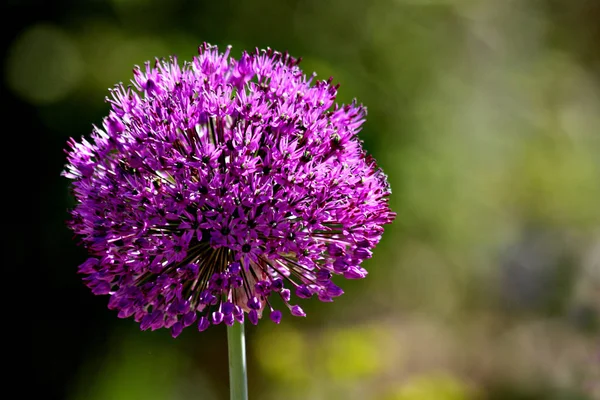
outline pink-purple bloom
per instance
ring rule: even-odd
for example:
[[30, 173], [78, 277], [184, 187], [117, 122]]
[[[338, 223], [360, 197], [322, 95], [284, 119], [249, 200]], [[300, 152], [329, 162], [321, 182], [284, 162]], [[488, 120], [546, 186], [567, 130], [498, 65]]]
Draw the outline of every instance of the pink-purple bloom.
[[194, 323], [200, 331], [221, 323], [231, 325], [247, 318], [255, 325], [265, 312], [278, 324], [283, 314], [273, 306], [284, 304], [293, 316], [306, 316], [300, 305], [293, 304], [292, 295], [304, 299], [315, 297], [327, 303], [344, 292], [331, 280], [335, 274], [350, 279], [364, 278], [367, 272], [361, 265], [381, 238], [384, 225], [392, 222], [395, 216], [388, 206], [389, 186], [385, 175], [363, 148], [358, 135], [366, 115], [366, 109], [355, 102], [341, 106], [335, 103], [337, 86], [303, 74], [296, 58], [268, 49], [242, 54], [238, 60], [205, 43], [193, 61], [180, 66], [174, 57], [135, 68], [131, 86], [116, 85], [107, 100], [112, 108], [100, 127], [94, 127], [90, 139], [70, 140], [64, 177], [70, 178], [76, 203], [68, 223], [91, 255], [78, 269], [94, 294], [111, 296], [108, 304], [121, 318], [132, 317], [145, 329], [170, 328], [174, 337]]

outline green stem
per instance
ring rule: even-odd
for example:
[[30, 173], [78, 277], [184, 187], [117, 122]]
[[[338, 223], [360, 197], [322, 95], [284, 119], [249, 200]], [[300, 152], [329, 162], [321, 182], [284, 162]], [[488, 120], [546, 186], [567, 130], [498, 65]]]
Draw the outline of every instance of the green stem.
[[230, 400], [248, 400], [246, 364], [245, 346], [244, 325], [236, 321], [233, 325], [227, 327], [229, 362], [230, 394]]

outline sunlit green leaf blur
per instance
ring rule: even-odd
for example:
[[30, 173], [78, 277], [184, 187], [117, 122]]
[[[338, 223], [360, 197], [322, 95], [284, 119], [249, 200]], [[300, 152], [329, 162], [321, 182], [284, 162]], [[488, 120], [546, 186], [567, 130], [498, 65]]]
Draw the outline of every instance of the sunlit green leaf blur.
[[[390, 204], [398, 216], [365, 266], [370, 271], [366, 280], [337, 281], [346, 293], [332, 303], [302, 302], [307, 319], [285, 315], [279, 327], [265, 319], [257, 327], [247, 326], [250, 398], [260, 400], [298, 399], [331, 400], [599, 400], [600, 388], [600, 2], [581, 0], [283, 0], [223, 1], [100, 0], [62, 3], [62, 13], [32, 22], [14, 36], [3, 63], [5, 83], [17, 99], [31, 106], [32, 116], [39, 121], [49, 156], [41, 249], [50, 286], [70, 296], [67, 302], [82, 304], [76, 311], [56, 308], [53, 314], [72, 313], [50, 333], [40, 332], [36, 362], [48, 366], [49, 379], [70, 400], [161, 400], [224, 399], [228, 398], [227, 343], [223, 325], [201, 333], [190, 327], [176, 340], [167, 331], [141, 332], [133, 319], [121, 320], [106, 307], [107, 298], [93, 296], [75, 272], [86, 256], [63, 223], [73, 202], [66, 179], [60, 177], [67, 138], [86, 136], [108, 111], [107, 89], [119, 81], [129, 82], [134, 64], [176, 53], [180, 61], [191, 59], [201, 42], [233, 47], [232, 54], [267, 46], [302, 58], [303, 71], [340, 83], [339, 102], [349, 102], [356, 97], [370, 112], [360, 137], [388, 176], [392, 189]], [[69, 362], [50, 363], [65, 356]]]

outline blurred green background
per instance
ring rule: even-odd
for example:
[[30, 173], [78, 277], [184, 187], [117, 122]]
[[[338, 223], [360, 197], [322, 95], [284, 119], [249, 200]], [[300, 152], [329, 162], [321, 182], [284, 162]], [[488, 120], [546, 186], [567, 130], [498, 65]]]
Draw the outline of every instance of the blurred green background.
[[[36, 197], [36, 246], [30, 248], [31, 238], [17, 244], [16, 252], [42, 287], [37, 294], [42, 303], [31, 332], [35, 383], [45, 389], [44, 399], [87, 400], [158, 400], [227, 399], [228, 393], [226, 338], [224, 325], [200, 334], [190, 327], [174, 341], [168, 331], [142, 332], [133, 320], [121, 320], [106, 307], [107, 297], [92, 295], [75, 271], [86, 256], [64, 225], [72, 201], [67, 190], [68, 180], [60, 178], [67, 138], [87, 135], [109, 110], [104, 99], [113, 83], [130, 80], [133, 64], [176, 53], [181, 61], [193, 57], [200, 42], [233, 46], [233, 52], [269, 47], [303, 57], [303, 71], [341, 84], [338, 101], [348, 102], [356, 96], [370, 111], [361, 138], [388, 175], [392, 188], [391, 207], [399, 214], [366, 266], [370, 273], [366, 280], [341, 282], [346, 294], [331, 304], [305, 300], [306, 320], [285, 316], [280, 327], [267, 321], [247, 329], [250, 395], [252, 399], [485, 400], [598, 400], [600, 395], [600, 3], [596, 0], [278, 0], [233, 1], [149, 0], [26, 1], [8, 0], [5, 4], [10, 29], [4, 35], [3, 78], [7, 93], [4, 112], [17, 118], [24, 144], [34, 143], [42, 150], [34, 163], [41, 195]], [[42, 261], [26, 265], [33, 253]]]

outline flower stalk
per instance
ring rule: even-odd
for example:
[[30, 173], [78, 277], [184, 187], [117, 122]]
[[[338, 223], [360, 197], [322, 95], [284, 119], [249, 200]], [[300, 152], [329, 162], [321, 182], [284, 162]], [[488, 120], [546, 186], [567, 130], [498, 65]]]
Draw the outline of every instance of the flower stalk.
[[230, 395], [230, 400], [248, 400], [245, 345], [244, 323], [235, 323], [227, 328], [229, 363]]

